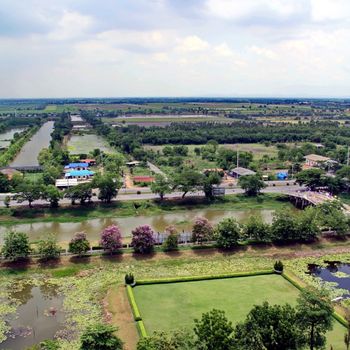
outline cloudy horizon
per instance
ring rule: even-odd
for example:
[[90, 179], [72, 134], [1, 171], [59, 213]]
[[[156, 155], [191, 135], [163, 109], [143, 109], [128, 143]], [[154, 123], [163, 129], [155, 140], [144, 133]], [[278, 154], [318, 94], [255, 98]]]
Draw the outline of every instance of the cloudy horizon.
[[111, 97], [163, 96], [244, 97], [350, 97], [350, 46], [350, 2], [345, 0], [182, 0], [105, 0], [101, 3], [96, 0], [0, 0], [0, 73], [1, 77], [0, 98]]

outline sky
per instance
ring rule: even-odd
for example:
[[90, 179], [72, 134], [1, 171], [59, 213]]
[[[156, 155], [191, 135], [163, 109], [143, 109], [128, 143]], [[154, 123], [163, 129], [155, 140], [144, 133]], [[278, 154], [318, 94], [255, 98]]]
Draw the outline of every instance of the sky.
[[350, 97], [350, 0], [343, 0], [0, 0], [0, 98], [83, 97], [136, 97], [165, 96], [188, 97], [199, 96], [210, 97]]

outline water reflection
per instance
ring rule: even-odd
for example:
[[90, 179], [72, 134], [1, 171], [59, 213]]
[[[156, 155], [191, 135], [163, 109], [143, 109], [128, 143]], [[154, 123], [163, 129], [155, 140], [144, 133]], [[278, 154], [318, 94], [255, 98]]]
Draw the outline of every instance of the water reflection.
[[11, 296], [19, 301], [20, 305], [17, 309], [16, 315], [12, 316], [8, 321], [11, 328], [6, 340], [0, 344], [0, 349], [21, 350], [47, 339], [53, 339], [56, 333], [64, 328], [64, 314], [62, 310], [63, 297], [57, 294], [57, 287], [48, 283], [44, 283], [39, 286], [34, 286], [29, 284], [25, 284], [18, 290], [15, 289]]
[[66, 223], [48, 222], [42, 222], [9, 226], [0, 226], [0, 246], [7, 231], [13, 230], [27, 233], [31, 240], [37, 240], [48, 234], [54, 234], [59, 242], [66, 242], [70, 240], [75, 232], [85, 231], [89, 240], [94, 242], [98, 240], [100, 232], [106, 227], [112, 224], [116, 224], [120, 226], [123, 237], [130, 237], [132, 230], [138, 226], [146, 224], [151, 226], [157, 232], [164, 232], [165, 228], [170, 225], [174, 225], [180, 231], [191, 231], [194, 219], [198, 216], [206, 217], [212, 224], [216, 224], [221, 220], [225, 218], [232, 217], [242, 223], [246, 222], [250, 216], [261, 216], [267, 222], [271, 222], [274, 210], [229, 210], [207, 209], [201, 210], [190, 210], [182, 212], [159, 214], [152, 216], [143, 216], [116, 218], [108, 218], [92, 219], [81, 222], [70, 222]]
[[337, 289], [343, 289], [349, 291], [349, 293], [344, 293], [342, 297], [349, 298], [350, 296], [350, 264], [341, 263], [337, 261], [338, 262], [326, 262], [328, 263], [326, 267], [319, 266], [319, 265], [312, 264], [308, 265], [309, 271], [312, 275], [321, 279], [322, 281], [326, 282], [337, 283]]

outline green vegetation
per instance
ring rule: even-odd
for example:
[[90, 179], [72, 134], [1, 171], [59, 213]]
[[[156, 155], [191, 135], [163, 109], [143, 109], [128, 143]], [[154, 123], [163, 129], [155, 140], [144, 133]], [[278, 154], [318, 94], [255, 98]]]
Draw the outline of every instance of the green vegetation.
[[[295, 307], [299, 292], [295, 287], [278, 275], [267, 275], [263, 276], [239, 277], [230, 279], [164, 284], [141, 285], [134, 288], [135, 297], [148, 333], [155, 331], [170, 331], [181, 328], [190, 328], [194, 319], [199, 318], [202, 313], [212, 308], [224, 310], [229, 320], [234, 324], [243, 321], [253, 305], [259, 305], [266, 301], [272, 304], [282, 305], [287, 301]], [[328, 342], [333, 345], [334, 349], [342, 349], [345, 328], [336, 322], [333, 331], [328, 334]], [[182, 312], [185, 308], [187, 312]]]
[[258, 197], [247, 197], [243, 195], [231, 195], [216, 199], [210, 202], [202, 199], [196, 199], [184, 201], [166, 201], [159, 203], [148, 200], [113, 202], [109, 204], [91, 204], [88, 206], [66, 207], [61, 207], [53, 209], [47, 208], [6, 208], [0, 209], [1, 225], [12, 225], [18, 223], [45, 222], [79, 222], [88, 219], [97, 218], [120, 217], [146, 215], [155, 215], [159, 213], [164, 213], [178, 211], [180, 212], [192, 209], [200, 209], [204, 208], [219, 209], [241, 210], [248, 209], [267, 209], [292, 208], [292, 204], [288, 200], [286, 196], [278, 194], [263, 194]]

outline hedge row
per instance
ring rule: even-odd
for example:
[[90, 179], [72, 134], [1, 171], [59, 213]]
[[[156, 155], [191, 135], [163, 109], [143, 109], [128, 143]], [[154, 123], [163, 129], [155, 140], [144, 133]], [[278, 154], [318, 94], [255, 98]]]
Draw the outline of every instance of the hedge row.
[[127, 288], [127, 293], [128, 297], [131, 307], [135, 321], [142, 321], [142, 318], [137, 305], [132, 288], [129, 284], [125, 287]]
[[[301, 291], [304, 289], [301, 285], [290, 276], [288, 275], [284, 272], [282, 275], [286, 280], [292, 284], [298, 289]], [[332, 317], [345, 327], [348, 327], [348, 323], [339, 313], [335, 312], [334, 311]]]
[[137, 327], [140, 337], [144, 338], [148, 336], [147, 332], [145, 328], [144, 322], [141, 320], [140, 320], [136, 322]]
[[241, 273], [221, 274], [212, 275], [194, 276], [174, 277], [159, 279], [151, 279], [137, 280], [135, 284], [136, 286], [139, 285], [161, 284], [172, 283], [184, 282], [197, 281], [207, 280], [222, 279], [229, 278], [244, 277], [264, 275], [274, 274], [274, 270], [261, 270], [263, 271], [245, 272]]

